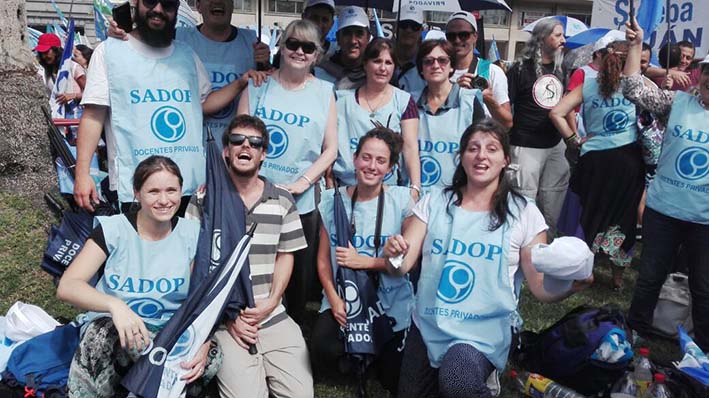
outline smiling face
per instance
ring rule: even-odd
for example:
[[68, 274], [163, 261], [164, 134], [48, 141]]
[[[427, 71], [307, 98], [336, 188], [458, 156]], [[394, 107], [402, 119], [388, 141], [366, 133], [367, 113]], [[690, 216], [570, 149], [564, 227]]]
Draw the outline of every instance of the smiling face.
[[[456, 37], [452, 40], [449, 40], [453, 46], [459, 59], [463, 58], [469, 54], [471, 54], [475, 46], [477, 39], [477, 34], [470, 23], [462, 19], [454, 19], [447, 24], [446, 30], [446, 34], [455, 34]], [[460, 35], [468, 36], [467, 39], [462, 39]]]
[[680, 62], [678, 66], [678, 70], [685, 71], [689, 66], [694, 58], [695, 52], [694, 48], [689, 47], [685, 46], [680, 46]]
[[[242, 143], [238, 145], [230, 143], [229, 145], [224, 147], [224, 156], [228, 163], [230, 170], [236, 175], [242, 177], [252, 177], [258, 174], [261, 163], [265, 160], [266, 152], [263, 147], [257, 148], [251, 145], [247, 138]], [[249, 127], [238, 127], [231, 130], [232, 136], [237, 134], [249, 137], [256, 137], [263, 138], [259, 131]]]
[[355, 62], [361, 59], [370, 37], [369, 31], [363, 27], [355, 26], [348, 26], [337, 32], [337, 40], [341, 55], [350, 62]]
[[[316, 60], [318, 54], [317, 50], [309, 54], [303, 51], [303, 46], [299, 46], [294, 50], [289, 49], [286, 45], [281, 46], [283, 66], [287, 68], [300, 69], [309, 69]], [[313, 43], [297, 34], [295, 34], [285, 40], [284, 43], [289, 41], [295, 43], [299, 42], [301, 43], [306, 43], [316, 45], [316, 43]]]
[[390, 48], [382, 48], [377, 57], [366, 61], [364, 65], [364, 70], [366, 75], [367, 83], [388, 84], [392, 77], [394, 71], [395, 65]]
[[136, 29], [142, 41], [151, 46], [156, 47], [166, 47], [170, 45], [174, 37], [177, 18], [177, 7], [173, 8], [164, 7], [162, 3], [158, 2], [155, 6], [151, 8], [146, 6], [143, 0], [138, 0], [136, 11], [134, 14], [134, 21], [136, 25]]
[[196, 4], [197, 10], [202, 16], [204, 25], [211, 27], [218, 27], [222, 28], [230, 26], [233, 9], [233, 0], [198, 0]]
[[384, 140], [377, 138], [368, 138], [354, 158], [355, 173], [358, 185], [372, 187], [380, 185], [387, 173], [391, 172], [392, 166], [390, 163], [391, 157], [391, 153], [389, 147]]
[[179, 179], [176, 175], [165, 169], [162, 169], [150, 175], [143, 183], [139, 191], [134, 192], [136, 200], [140, 203], [140, 211], [146, 218], [159, 223], [164, 222], [169, 222], [177, 212], [180, 204], [182, 193]]
[[472, 134], [461, 156], [460, 162], [467, 176], [468, 183], [483, 187], [489, 186], [491, 184], [498, 184], [500, 176], [503, 172], [504, 168], [509, 164], [510, 160], [505, 154], [502, 144], [493, 134], [488, 132], [479, 131]]

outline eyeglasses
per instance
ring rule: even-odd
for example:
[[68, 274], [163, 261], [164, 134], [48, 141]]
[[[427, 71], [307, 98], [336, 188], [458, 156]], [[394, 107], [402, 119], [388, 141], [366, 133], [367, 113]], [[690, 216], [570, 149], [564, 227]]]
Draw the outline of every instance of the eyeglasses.
[[450, 42], [454, 42], [457, 38], [461, 40], [462, 41], [466, 41], [472, 36], [473, 32], [471, 31], [463, 31], [459, 32], [446, 32], [445, 37], [446, 35], [446, 39]]
[[292, 38], [288, 38], [285, 42], [286, 48], [291, 51], [297, 51], [299, 47], [302, 49], [303, 53], [308, 54], [313, 54], [317, 48], [316, 44], [308, 41], [302, 41]]
[[421, 29], [422, 25], [414, 21], [408, 20], [404, 20], [406, 21], [401, 21], [399, 24], [399, 29], [404, 30], [417, 31]]
[[422, 62], [424, 66], [429, 67], [433, 66], [436, 62], [442, 67], [448, 66], [450, 62], [450, 58], [446, 56], [442, 56], [440, 57], [427, 57], [423, 58]]
[[171, 12], [176, 11], [180, 3], [179, 0], [143, 0], [143, 5], [148, 8], [151, 9], [157, 6], [158, 3], [160, 3], [165, 11]]
[[257, 149], [263, 148], [264, 144], [264, 138], [259, 136], [248, 136], [241, 134], [229, 134], [229, 143], [233, 145], [238, 146], [242, 145], [247, 139], [250, 146]]

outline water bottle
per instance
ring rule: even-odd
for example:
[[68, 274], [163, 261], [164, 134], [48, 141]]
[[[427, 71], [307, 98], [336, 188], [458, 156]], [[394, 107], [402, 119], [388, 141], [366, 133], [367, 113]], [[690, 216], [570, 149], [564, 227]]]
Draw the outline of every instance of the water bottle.
[[651, 389], [650, 397], [655, 398], [670, 398], [672, 397], [670, 393], [665, 384], [665, 375], [657, 372], [654, 376], [654, 383]]
[[526, 396], [533, 398], [586, 398], [572, 390], [541, 375], [522, 370], [518, 371], [512, 370], [509, 375], [514, 379], [514, 383], [518, 390]]
[[623, 377], [618, 380], [613, 386], [610, 393], [610, 398], [637, 398], [637, 386], [631, 372], [626, 372]]
[[637, 386], [637, 398], [650, 398], [650, 385], [652, 384], [653, 378], [652, 365], [648, 357], [649, 355], [649, 348], [643, 346], [639, 351], [640, 356], [637, 358], [634, 369], [633, 377]]

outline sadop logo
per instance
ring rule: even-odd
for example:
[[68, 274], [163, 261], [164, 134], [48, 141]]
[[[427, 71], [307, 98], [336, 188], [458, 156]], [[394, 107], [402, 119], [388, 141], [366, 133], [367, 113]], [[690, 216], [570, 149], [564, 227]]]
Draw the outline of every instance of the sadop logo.
[[174, 345], [168, 356], [170, 359], [183, 357], [187, 355], [190, 351], [195, 342], [196, 334], [193, 326], [189, 326], [180, 336], [177, 341]]
[[606, 114], [603, 120], [604, 130], [609, 132], [613, 132], [620, 131], [624, 129], [628, 126], [629, 120], [628, 114], [621, 110], [616, 109]]
[[127, 304], [130, 309], [138, 315], [143, 318], [160, 318], [165, 309], [162, 303], [154, 299], [150, 298], [140, 298], [129, 301]]
[[420, 158], [421, 168], [421, 183], [423, 187], [429, 187], [434, 185], [440, 180], [442, 172], [440, 164], [436, 159], [431, 156], [423, 156]]
[[287, 151], [289, 143], [289, 139], [287, 134], [280, 126], [276, 125], [268, 125], [267, 128], [269, 135], [269, 143], [266, 157], [269, 159], [276, 159], [280, 157]]
[[357, 317], [361, 313], [362, 309], [362, 305], [359, 297], [359, 293], [357, 285], [352, 281], [346, 279], [344, 290], [338, 285], [340, 296], [344, 298], [346, 306], [346, 313], [347, 319], [351, 319]]
[[709, 151], [700, 147], [690, 147], [683, 150], [676, 159], [675, 167], [677, 174], [688, 180], [697, 180], [706, 177], [709, 172]]
[[473, 270], [468, 264], [455, 260], [447, 260], [443, 267], [437, 293], [437, 297], [447, 303], [452, 304], [458, 303], [466, 299], [472, 291], [475, 281], [475, 274]]
[[176, 108], [172, 106], [164, 106], [157, 109], [153, 114], [151, 118], [151, 128], [154, 135], [162, 141], [170, 143], [178, 141], [185, 135], [186, 129], [185, 119], [182, 113]]

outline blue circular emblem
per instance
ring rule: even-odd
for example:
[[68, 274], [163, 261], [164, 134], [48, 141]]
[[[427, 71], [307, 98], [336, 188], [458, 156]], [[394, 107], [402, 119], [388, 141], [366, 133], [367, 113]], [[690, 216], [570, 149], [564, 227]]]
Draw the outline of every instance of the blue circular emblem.
[[186, 356], [190, 351], [195, 342], [196, 338], [194, 328], [193, 326], [189, 326], [180, 336], [167, 357], [172, 358], [177, 358]]
[[151, 118], [151, 128], [153, 133], [159, 140], [170, 143], [178, 141], [185, 135], [186, 129], [185, 119], [182, 113], [177, 108], [170, 106], [164, 106], [157, 109], [153, 114]]
[[[234, 113], [236, 105], [236, 100], [232, 100], [234, 101], [230, 101], [228, 105], [213, 114], [209, 115], [210, 118], [217, 119], [223, 119], [229, 117]], [[223, 87], [221, 86], [213, 86], [212, 92], [217, 91]]]
[[287, 151], [289, 143], [289, 139], [287, 134], [280, 126], [276, 125], [268, 125], [267, 128], [269, 135], [269, 143], [266, 156], [269, 159], [275, 159], [280, 157]]
[[678, 156], [675, 163], [675, 168], [678, 175], [688, 180], [697, 180], [703, 178], [709, 174], [709, 151], [701, 147], [690, 147], [683, 150]]
[[440, 180], [442, 172], [440, 164], [436, 159], [431, 156], [423, 156], [420, 158], [421, 168], [421, 183], [423, 187], [429, 187], [434, 185]]
[[145, 297], [147, 298], [142, 298], [131, 300], [127, 303], [128, 307], [134, 312], [138, 315], [143, 318], [152, 318], [156, 319], [161, 317], [165, 309], [162, 303], [154, 299]]
[[621, 110], [616, 110], [611, 111], [604, 116], [603, 122], [604, 130], [608, 132], [613, 132], [620, 131], [624, 129], [628, 126], [629, 121], [629, 117], [627, 113]]
[[455, 260], [447, 260], [444, 265], [442, 270], [437, 293], [437, 297], [443, 301], [450, 304], [458, 303], [466, 299], [472, 291], [475, 281], [475, 274], [473, 270], [468, 264]]
[[344, 298], [346, 307], [346, 314], [348, 320], [357, 316], [361, 313], [362, 309], [362, 304], [360, 300], [358, 288], [354, 282], [350, 280], [346, 280], [344, 290], [338, 285], [340, 296]]

